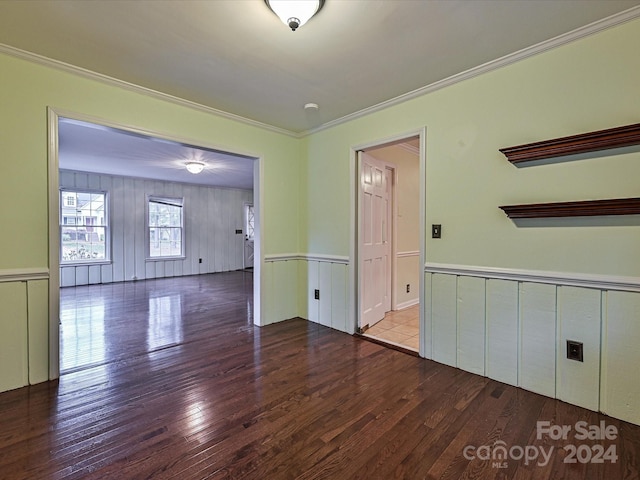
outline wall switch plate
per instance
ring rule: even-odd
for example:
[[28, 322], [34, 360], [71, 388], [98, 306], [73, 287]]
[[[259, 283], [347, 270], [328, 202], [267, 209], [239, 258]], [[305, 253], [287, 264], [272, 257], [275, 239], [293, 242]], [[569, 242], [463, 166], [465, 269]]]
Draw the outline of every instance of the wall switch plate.
[[583, 344], [584, 343], [570, 340], [566, 340], [567, 348], [567, 359], [583, 362]]
[[235, 234], [241, 234], [244, 232], [240, 229], [236, 229], [235, 232]]
[[432, 224], [432, 238], [441, 238], [442, 227], [441, 224]]
[[315, 289], [314, 292], [314, 296], [315, 300], [319, 300], [320, 298], [320, 293], [319, 289]]
[[406, 284], [406, 293], [410, 293], [410, 284]]

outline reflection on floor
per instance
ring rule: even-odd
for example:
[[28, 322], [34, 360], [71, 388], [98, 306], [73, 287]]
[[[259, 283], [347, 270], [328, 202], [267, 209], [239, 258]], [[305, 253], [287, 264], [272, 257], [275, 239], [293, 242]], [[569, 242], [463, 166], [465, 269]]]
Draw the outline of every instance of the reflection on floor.
[[60, 288], [60, 367], [62, 373], [70, 373], [98, 366], [128, 361], [133, 357], [187, 344], [199, 339], [212, 328], [222, 335], [225, 329], [253, 328], [253, 274], [245, 271], [144, 280], [64, 288]]
[[366, 331], [364, 335], [371, 337], [409, 349], [418, 351], [419, 347], [419, 304], [402, 310], [388, 312], [382, 320]]

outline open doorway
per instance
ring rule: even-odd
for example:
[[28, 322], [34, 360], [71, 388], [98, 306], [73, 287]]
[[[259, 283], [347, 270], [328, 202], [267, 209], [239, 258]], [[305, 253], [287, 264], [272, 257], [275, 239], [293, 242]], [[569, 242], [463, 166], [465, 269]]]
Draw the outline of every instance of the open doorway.
[[245, 203], [244, 208], [244, 230], [245, 239], [244, 244], [243, 267], [247, 270], [253, 270], [254, 260], [255, 225], [255, 216], [254, 205], [251, 203]]
[[358, 197], [357, 217], [359, 234], [357, 242], [358, 274], [358, 332], [363, 335], [403, 349], [420, 352], [420, 302], [423, 271], [421, 264], [421, 211], [421, 170], [420, 137], [417, 135], [365, 147], [359, 150], [357, 159]]
[[[179, 311], [192, 310], [184, 304], [185, 296], [173, 289], [170, 295], [160, 295], [157, 288], [148, 282], [182, 278], [208, 273], [242, 271], [244, 266], [245, 203], [256, 204], [253, 221], [255, 252], [260, 250], [259, 191], [260, 159], [250, 155], [226, 152], [210, 146], [196, 145], [190, 141], [74, 115], [61, 115], [49, 110], [50, 141], [49, 161], [50, 249], [50, 378], [59, 377], [61, 362], [59, 321], [60, 317], [60, 287], [118, 285], [124, 294], [153, 289], [157, 292], [145, 299], [142, 315], [150, 321], [144, 335], [150, 338], [139, 343], [151, 349], [160, 349], [183, 341], [181, 334], [168, 325], [161, 326], [152, 319], [179, 317]], [[252, 298], [242, 302], [245, 313], [250, 303], [251, 321], [260, 324], [259, 298], [254, 302], [259, 283], [259, 262], [255, 262], [255, 275], [244, 272], [242, 279], [233, 279]], [[91, 294], [89, 316], [96, 319], [96, 327], [88, 330], [92, 336], [101, 335], [99, 326], [104, 325], [96, 295]], [[204, 167], [198, 174], [190, 173], [185, 166], [193, 161]], [[208, 287], [200, 282], [194, 289], [201, 293]], [[68, 362], [62, 368], [73, 369], [79, 366]], [[131, 321], [138, 314], [129, 311]], [[89, 364], [96, 360], [89, 355]]]

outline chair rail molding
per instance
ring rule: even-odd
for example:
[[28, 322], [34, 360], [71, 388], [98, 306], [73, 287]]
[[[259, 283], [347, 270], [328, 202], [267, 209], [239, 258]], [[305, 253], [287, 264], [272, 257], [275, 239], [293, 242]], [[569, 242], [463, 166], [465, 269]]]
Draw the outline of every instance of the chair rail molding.
[[508, 280], [537, 283], [583, 287], [605, 290], [640, 292], [640, 277], [617, 276], [579, 273], [544, 271], [520, 269], [474, 266], [436, 263], [426, 263], [424, 269], [425, 273], [434, 273]]
[[0, 269], [0, 282], [19, 282], [39, 280], [49, 280], [49, 268], [23, 268], [21, 269]]

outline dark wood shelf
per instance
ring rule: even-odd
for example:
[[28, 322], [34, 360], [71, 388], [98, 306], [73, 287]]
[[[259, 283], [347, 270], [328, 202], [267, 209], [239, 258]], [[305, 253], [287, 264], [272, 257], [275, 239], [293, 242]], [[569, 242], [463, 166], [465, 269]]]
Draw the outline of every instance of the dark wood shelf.
[[631, 125], [560, 138], [500, 149], [510, 162], [515, 165], [531, 162], [566, 157], [587, 158], [586, 156], [580, 157], [580, 155], [608, 150], [624, 149], [614, 153], [626, 153], [633, 150], [626, 147], [640, 146], [640, 123]]
[[624, 199], [615, 199], [583, 201], [530, 204], [501, 206], [499, 208], [503, 210], [510, 219], [535, 218], [566, 217], [600, 216], [621, 215], [633, 215], [640, 214], [640, 198], [628, 198]]

